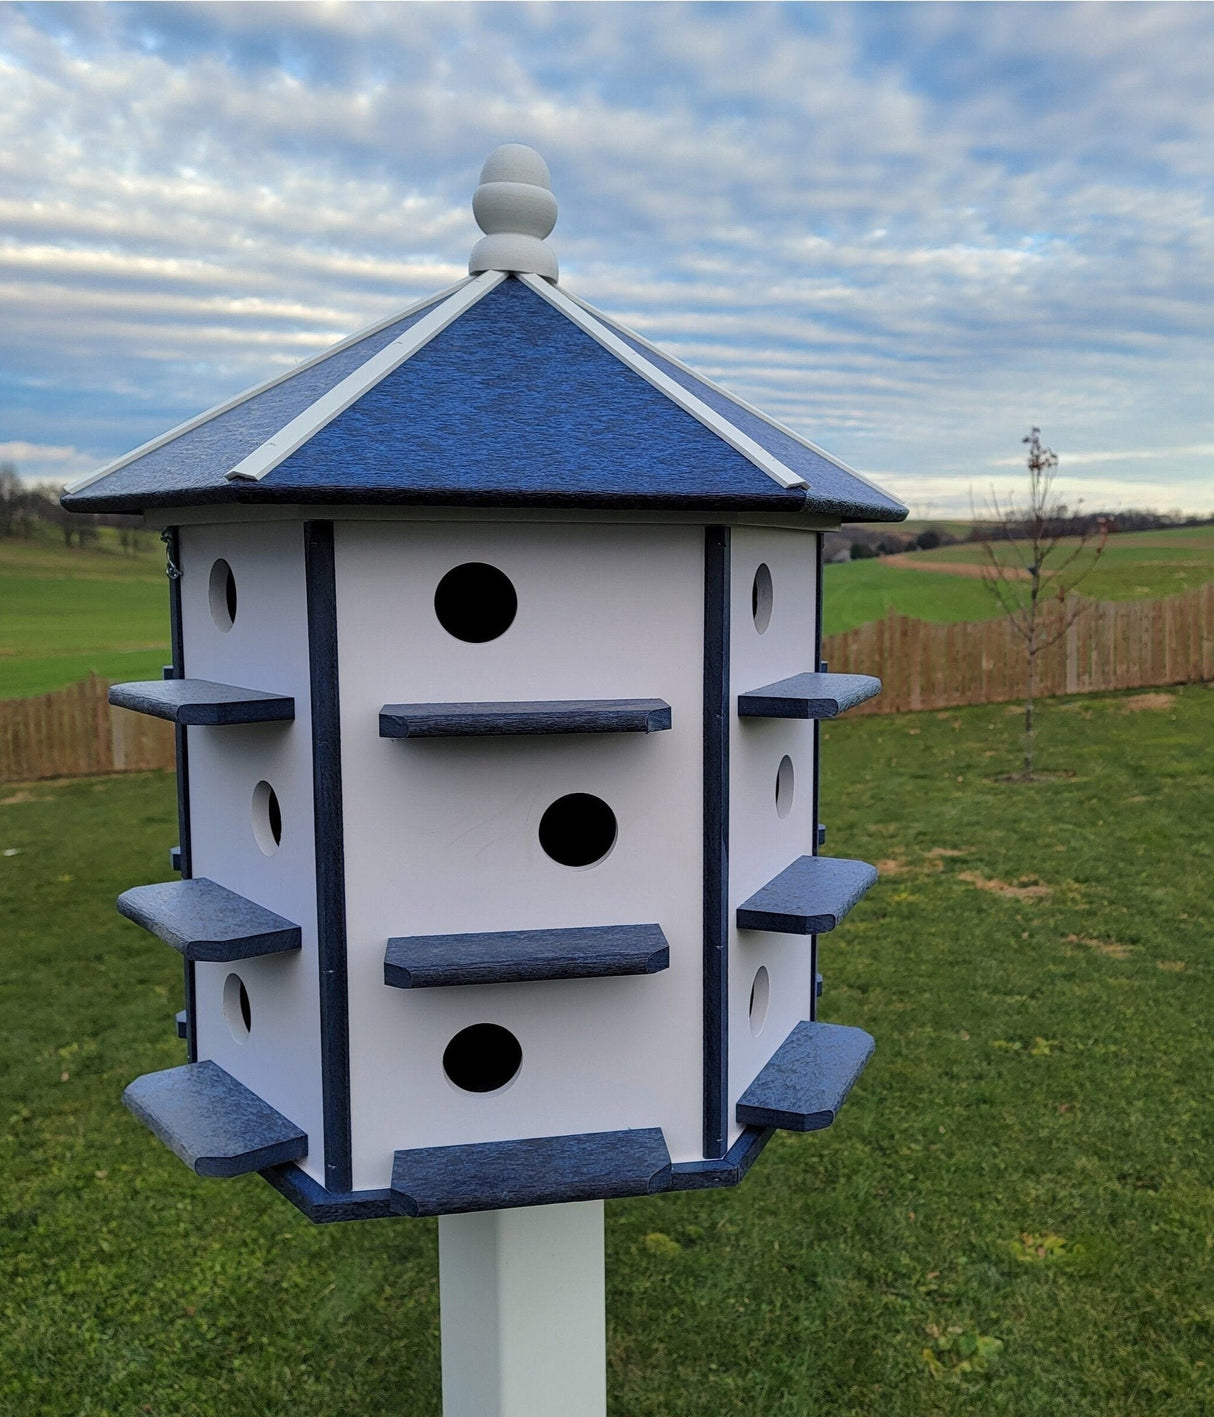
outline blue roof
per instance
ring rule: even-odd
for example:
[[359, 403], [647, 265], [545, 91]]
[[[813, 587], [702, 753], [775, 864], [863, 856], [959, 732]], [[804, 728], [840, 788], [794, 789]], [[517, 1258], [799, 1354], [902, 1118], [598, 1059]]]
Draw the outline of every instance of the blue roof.
[[527, 278], [492, 276], [443, 294], [271, 384], [200, 418], [69, 490], [62, 503], [72, 511], [124, 511], [221, 503], [455, 505], [801, 512], [839, 520], [901, 521], [907, 509], [859, 476], [593, 311]]

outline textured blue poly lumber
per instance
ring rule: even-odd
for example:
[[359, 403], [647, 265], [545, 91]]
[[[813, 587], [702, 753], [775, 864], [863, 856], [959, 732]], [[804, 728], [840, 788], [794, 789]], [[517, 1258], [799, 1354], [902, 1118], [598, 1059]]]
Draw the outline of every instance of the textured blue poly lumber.
[[672, 1164], [671, 1177], [665, 1188], [672, 1191], [707, 1189], [739, 1185], [774, 1133], [772, 1128], [746, 1127], [723, 1157], [698, 1161]]
[[116, 902], [119, 912], [175, 948], [191, 961], [227, 962], [298, 949], [301, 944], [300, 926], [204, 877], [135, 887], [121, 894]]
[[813, 673], [806, 672], [739, 695], [738, 712], [740, 717], [799, 719], [830, 719], [877, 695], [881, 689], [881, 679], [864, 675]]
[[825, 455], [808, 447], [792, 434], [773, 427], [767, 420], [745, 409], [726, 392], [719, 391], [641, 343], [631, 332], [595, 309], [594, 314], [638, 354], [719, 414], [808, 483], [807, 510], [823, 509], [845, 521], [902, 521], [909, 510], [860, 476], [849, 471]]
[[[723, 512], [757, 510], [900, 521], [906, 510], [826, 461], [817, 491], [783, 487], [635, 373], [520, 281], [508, 278], [259, 481], [228, 481], [224, 474], [243, 456], [289, 420], [269, 428], [260, 397], [63, 499], [75, 511], [135, 511], [156, 506], [231, 503], [363, 503], [719, 509]], [[760, 445], [780, 436], [758, 419]], [[243, 424], [255, 419], [258, 436], [249, 438]]]
[[702, 1145], [705, 1158], [716, 1160], [725, 1156], [728, 1127], [728, 993], [729, 775], [730, 679], [729, 624], [731, 541], [730, 527], [705, 527], [703, 697], [703, 774], [702, 1069]]
[[240, 501], [248, 483], [228, 483], [225, 474], [312, 404], [432, 310], [438, 296], [425, 307], [325, 359], [138, 458], [77, 493], [65, 494], [61, 505], [72, 511], [92, 511], [119, 505], [133, 509], [150, 504], [153, 495], [160, 504], [192, 505], [215, 500]]
[[308, 1154], [308, 1138], [303, 1131], [215, 1063], [209, 1059], [146, 1075], [134, 1080], [123, 1093], [123, 1103], [200, 1176], [230, 1177], [297, 1160]]
[[737, 928], [806, 935], [830, 931], [863, 897], [879, 877], [876, 869], [864, 861], [820, 856], [802, 856], [742, 904], [737, 911]]
[[653, 1128], [396, 1151], [391, 1184], [393, 1211], [410, 1216], [428, 1216], [514, 1207], [641, 1195], [668, 1188], [671, 1163], [661, 1128]]
[[631, 732], [648, 733], [671, 728], [671, 707], [659, 698], [520, 702], [430, 703], [384, 705], [380, 712], [379, 737], [391, 739], [408, 738]]
[[669, 944], [658, 924], [642, 924], [389, 938], [383, 967], [385, 984], [400, 988], [592, 978], [657, 973], [669, 966]]
[[735, 1114], [741, 1124], [804, 1132], [824, 1129], [833, 1121], [874, 1050], [874, 1039], [861, 1029], [828, 1023], [800, 1022], [739, 1099]]
[[370, 1189], [359, 1191], [328, 1191], [296, 1165], [288, 1164], [263, 1170], [261, 1174], [274, 1188], [314, 1223], [320, 1224], [363, 1219], [394, 1218], [390, 1203], [391, 1192], [386, 1189]]
[[294, 698], [257, 690], [196, 679], [180, 678], [160, 681], [134, 681], [111, 686], [108, 695], [110, 704], [137, 712], [167, 719], [181, 725], [212, 726], [289, 721], [295, 718]]
[[305, 583], [308, 625], [312, 760], [314, 847], [316, 865], [322, 1106], [326, 1187], [333, 1192], [348, 1192], [352, 1185], [352, 1133], [351, 1126], [344, 822], [343, 814], [334, 531], [331, 521], [309, 521], [304, 524]]
[[188, 1039], [188, 1026], [187, 1011], [183, 1009], [175, 1014], [175, 1021], [177, 1037], [182, 1040]]

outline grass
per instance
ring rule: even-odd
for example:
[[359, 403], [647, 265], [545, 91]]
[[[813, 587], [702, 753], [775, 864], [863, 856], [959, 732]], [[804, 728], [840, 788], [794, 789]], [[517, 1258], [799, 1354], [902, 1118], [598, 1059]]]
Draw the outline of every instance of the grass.
[[97, 548], [69, 549], [45, 534], [32, 541], [0, 540], [0, 698], [46, 693], [96, 673], [110, 680], [156, 678], [168, 655], [168, 608], [163, 549], [150, 533], [143, 538], [148, 548], [134, 557], [122, 552], [109, 528], [104, 528]]
[[[982, 564], [985, 554], [980, 545], [965, 543], [912, 554], [917, 567], [895, 566], [875, 558], [825, 567], [825, 630], [832, 635], [884, 616], [891, 610], [938, 624], [994, 618], [999, 612], [991, 595], [980, 581], [948, 572], [932, 573], [932, 565]], [[1092, 572], [1083, 582], [1082, 593], [1094, 599], [1112, 600], [1171, 595], [1214, 579], [1214, 525], [1114, 535]], [[1015, 548], [1002, 547], [1000, 558], [1017, 565]]]
[[[1016, 718], [1003, 707], [838, 722], [824, 728], [824, 812], [833, 853], [883, 861], [883, 883], [823, 945], [824, 1017], [869, 1028], [879, 1050], [833, 1129], [812, 1137], [777, 1136], [742, 1188], [608, 1205], [609, 1401], [618, 1417], [914, 1417], [993, 1412], [1022, 1417], [1200, 1417], [1214, 1409], [1210, 1072], [1214, 1050], [1208, 869], [1214, 843], [1214, 690], [1195, 685], [1173, 694], [1052, 701], [1042, 715], [1041, 758], [1052, 779], [1028, 785], [996, 780], [1016, 765]], [[4, 962], [0, 1199], [0, 1410], [15, 1417], [156, 1413], [179, 1417], [376, 1414], [439, 1414], [435, 1225], [412, 1220], [313, 1228], [261, 1181], [201, 1182], [123, 1112], [117, 1097], [130, 1077], [182, 1059], [171, 1021], [181, 995], [178, 957], [116, 916], [111, 901], [122, 887], [167, 876], [165, 852], [176, 836], [171, 778], [151, 775], [0, 790], [0, 853]]]

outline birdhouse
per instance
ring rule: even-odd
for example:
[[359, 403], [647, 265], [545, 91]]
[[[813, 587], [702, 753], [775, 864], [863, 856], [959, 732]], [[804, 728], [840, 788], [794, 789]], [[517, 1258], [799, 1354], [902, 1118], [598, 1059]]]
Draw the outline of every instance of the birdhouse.
[[119, 911], [185, 956], [184, 1064], [131, 1082], [126, 1105], [202, 1176], [258, 1171], [313, 1219], [441, 1214], [736, 1184], [777, 1127], [807, 1132], [830, 1124], [874, 1046], [866, 1033], [817, 1019], [817, 944], [875, 882], [872, 866], [820, 853], [818, 724], [878, 692], [875, 678], [830, 673], [820, 661], [823, 534], [844, 521], [900, 521], [906, 509], [845, 465], [561, 288], [548, 237], [557, 215], [545, 162], [529, 148], [508, 144], [488, 158], [472, 207], [483, 232], [466, 279], [148, 443], [68, 490], [63, 505], [75, 511], [137, 512], [165, 530], [171, 591], [173, 664], [164, 681], [115, 685], [110, 702], [177, 725], [181, 877], [124, 892]]

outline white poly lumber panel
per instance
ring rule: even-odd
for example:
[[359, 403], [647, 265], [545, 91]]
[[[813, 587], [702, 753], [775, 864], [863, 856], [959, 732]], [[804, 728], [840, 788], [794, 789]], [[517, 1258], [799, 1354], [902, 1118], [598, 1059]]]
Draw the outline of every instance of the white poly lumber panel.
[[[700, 1157], [702, 956], [702, 707], [703, 532], [695, 528], [341, 523], [336, 528], [347, 894], [355, 1187], [387, 1186], [395, 1150], [659, 1125], [675, 1161]], [[670, 942], [670, 969], [650, 976], [400, 991], [382, 983], [385, 940], [396, 935], [656, 922]], [[654, 735], [576, 735], [521, 739], [390, 741], [378, 737], [378, 713], [383, 703], [658, 696], [672, 706], [673, 729]], [[440, 626], [433, 610], [434, 589], [447, 570], [467, 561], [489, 562], [510, 577], [518, 596], [517, 618], [501, 638], [479, 645], [456, 640]], [[536, 832], [549, 803], [573, 791], [601, 796], [614, 808], [620, 830], [608, 858], [584, 870], [560, 866], [541, 851]], [[501, 1024], [520, 1038], [524, 1064], [512, 1084], [497, 1095], [478, 1096], [455, 1089], [441, 1070], [442, 1053], [455, 1032], [479, 1021]]]
[[[812, 852], [815, 830], [813, 807], [813, 725], [810, 721], [739, 719], [736, 710], [739, 693], [814, 668], [817, 534], [738, 528], [732, 534], [731, 575], [730, 700], [729, 1080], [728, 1097], [729, 1142], [738, 1136], [735, 1102], [799, 1021], [808, 1018], [814, 983], [810, 939], [735, 929], [736, 907], [796, 858]], [[752, 983], [760, 964], [769, 971], [770, 999], [766, 1021], [757, 1038], [750, 1029], [749, 1006]], [[772, 589], [770, 622], [760, 634], [752, 614], [752, 586], [760, 564], [769, 568]], [[795, 774], [792, 808], [785, 819], [776, 814], [775, 785], [780, 760], [788, 754]]]
[[[182, 531], [182, 612], [186, 675], [268, 689], [295, 697], [296, 719], [291, 723], [188, 729], [191, 836], [194, 875], [205, 876], [300, 925], [303, 947], [289, 956], [196, 966], [199, 1059], [211, 1059], [308, 1133], [310, 1149], [302, 1168], [323, 1183], [323, 1137], [319, 1047], [309, 670], [302, 527], [298, 523], [250, 526], [191, 527]], [[255, 787], [262, 778], [273, 786], [282, 809], [282, 844], [272, 856], [263, 855], [253, 833], [252, 799]], [[208, 603], [211, 566], [220, 556], [230, 564], [237, 589], [237, 614], [229, 631], [217, 628]], [[243, 979], [250, 999], [252, 1030], [243, 1043], [234, 1039], [223, 1012], [223, 985], [230, 971]]]
[[439, 1246], [443, 1417], [604, 1417], [606, 1406], [604, 1209], [602, 1200], [439, 1217]]

